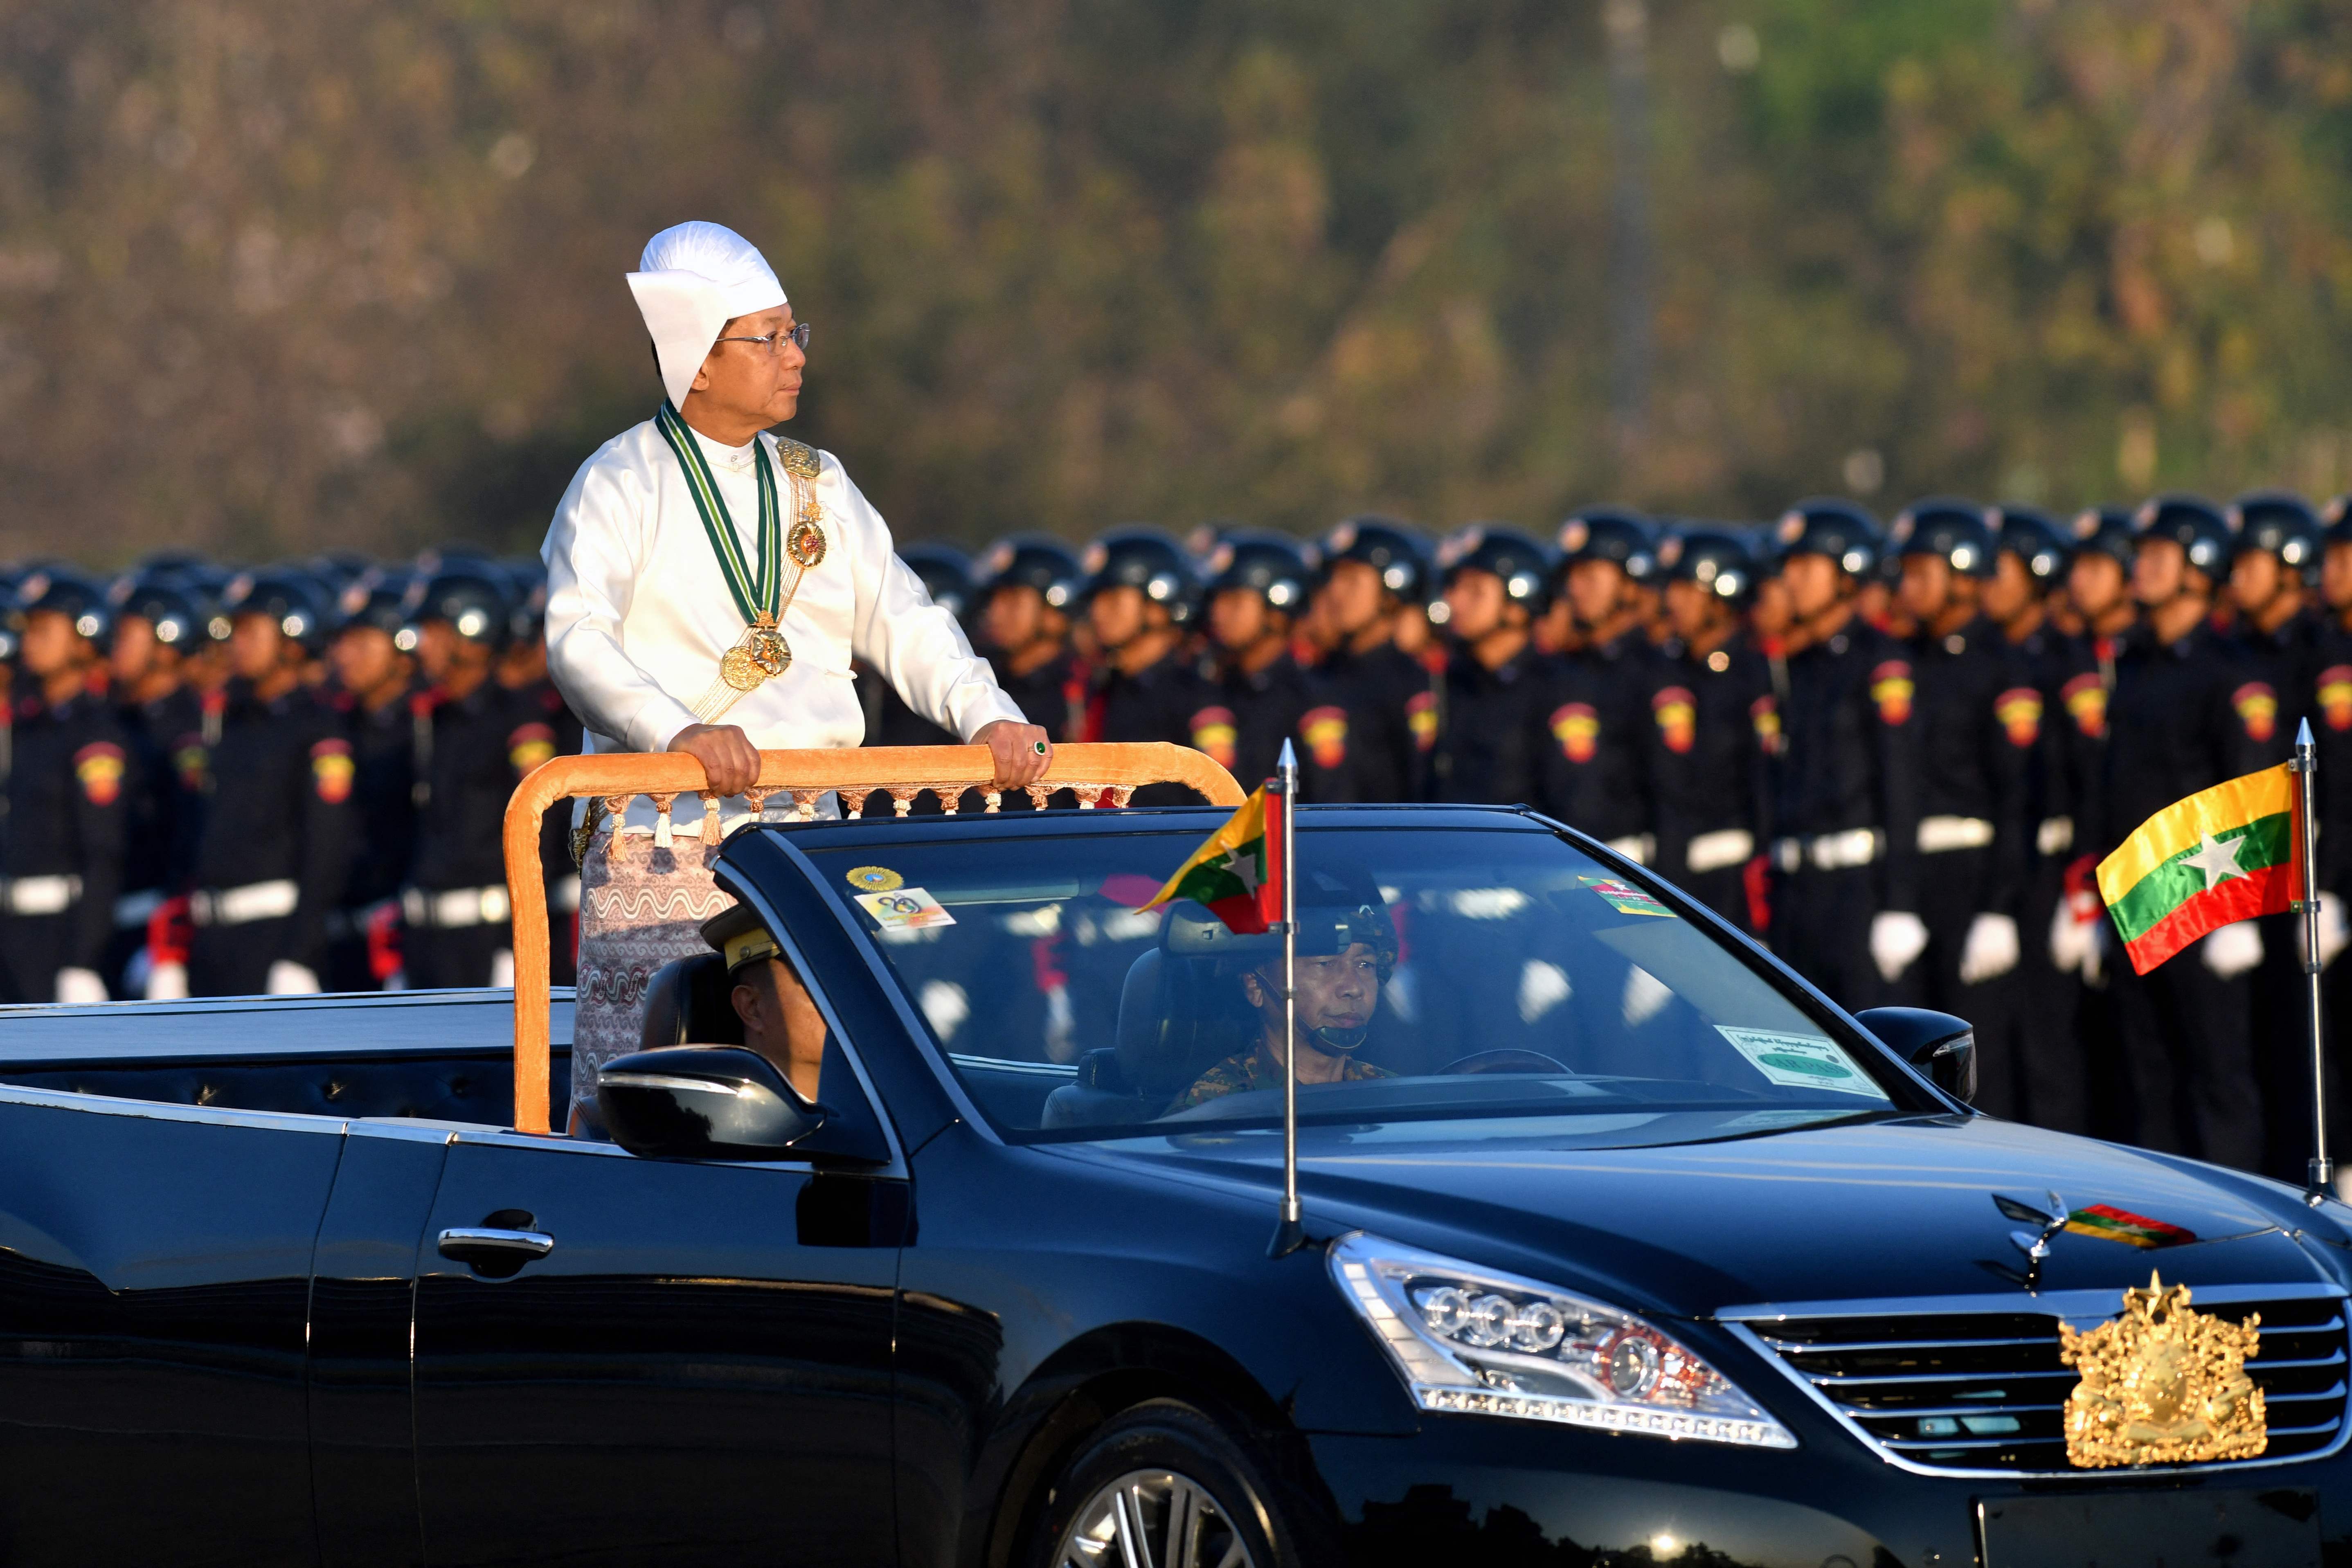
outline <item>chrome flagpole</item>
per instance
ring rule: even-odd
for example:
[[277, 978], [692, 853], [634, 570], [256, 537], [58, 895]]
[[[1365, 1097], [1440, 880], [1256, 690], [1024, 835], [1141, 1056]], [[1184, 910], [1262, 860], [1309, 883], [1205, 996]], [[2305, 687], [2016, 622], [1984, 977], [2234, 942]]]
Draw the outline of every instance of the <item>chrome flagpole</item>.
[[2315, 863], [2316, 830], [2314, 791], [2316, 769], [2315, 740], [2306, 718], [2300, 722], [2290, 769], [2296, 776], [2294, 829], [2302, 868], [2297, 909], [2302, 915], [2313, 1093], [2314, 1152], [2308, 1166], [2307, 1200], [2314, 1205], [2334, 1194], [2334, 1169], [2327, 1139], [2318, 893]]
[[1270, 781], [1268, 794], [1280, 798], [1279, 872], [1281, 885], [1285, 1018], [1283, 1154], [1284, 1189], [1280, 1218], [1268, 1248], [1268, 1257], [1279, 1258], [1301, 1247], [1306, 1242], [1297, 1188], [1297, 1138], [1296, 1056], [1296, 965], [1295, 831], [1293, 819], [1297, 772], [1294, 749], [1286, 738], [1279, 756], [1276, 779]]

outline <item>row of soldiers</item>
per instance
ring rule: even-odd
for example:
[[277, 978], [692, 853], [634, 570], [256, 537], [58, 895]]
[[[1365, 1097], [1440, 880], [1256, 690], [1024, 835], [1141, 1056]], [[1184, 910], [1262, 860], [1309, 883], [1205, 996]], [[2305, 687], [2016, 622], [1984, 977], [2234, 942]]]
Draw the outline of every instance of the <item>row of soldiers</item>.
[[[972, 558], [946, 544], [908, 544], [899, 553], [966, 626], [1023, 710], [1061, 740], [1177, 741], [1255, 781], [1294, 740], [1308, 800], [1523, 803], [1592, 834], [1677, 882], [1849, 1005], [1935, 1005], [1977, 1021], [1989, 1110], [2294, 1175], [2304, 1153], [2295, 945], [2284, 921], [2227, 928], [2145, 978], [2118, 961], [2090, 868], [2147, 815], [2198, 789], [2279, 761], [2306, 716], [2322, 740], [2323, 823], [2352, 813], [2352, 521], [2280, 493], [2220, 506], [2182, 496], [2057, 521], [2029, 509], [1925, 500], [1885, 525], [1851, 501], [1809, 500], [1761, 528], [1669, 523], [1612, 508], [1579, 510], [1548, 535], [1479, 524], [1433, 542], [1395, 520], [1360, 516], [1309, 542], [1244, 528], [1113, 530], [1078, 552], [1047, 536], [1015, 536]], [[174, 555], [104, 585], [54, 566], [21, 574], [0, 650], [15, 685], [0, 933], [0, 985], [16, 1000], [501, 983], [509, 939], [499, 826], [514, 780], [581, 736], [545, 674], [540, 566], [449, 551], [399, 567], [332, 558], [236, 575]], [[2345, 942], [2352, 834], [2323, 835], [2324, 959]], [[946, 742], [870, 676], [861, 681], [871, 743]], [[578, 899], [559, 820], [546, 847], [553, 920], [565, 930]]]

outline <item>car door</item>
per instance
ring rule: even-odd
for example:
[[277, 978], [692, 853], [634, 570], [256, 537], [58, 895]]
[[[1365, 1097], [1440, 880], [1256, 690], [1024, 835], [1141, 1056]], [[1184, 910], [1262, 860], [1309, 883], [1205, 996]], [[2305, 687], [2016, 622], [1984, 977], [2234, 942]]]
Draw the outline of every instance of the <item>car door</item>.
[[311, 1253], [343, 1140], [340, 1120], [155, 1104], [0, 1086], [0, 1561], [11, 1563], [316, 1563], [305, 1405], [306, 1309]]
[[[870, 1566], [896, 1560], [891, 1489], [892, 1334], [898, 1249], [908, 1213], [903, 1165], [824, 1173], [806, 1164], [643, 1160], [613, 1145], [484, 1131], [454, 1136], [419, 1249], [414, 1371], [417, 1472], [427, 1561], [440, 1564], [549, 1560], [569, 1564], [789, 1563]], [[857, 1087], [837, 1088], [829, 1073], [824, 1094], [837, 1108]]]

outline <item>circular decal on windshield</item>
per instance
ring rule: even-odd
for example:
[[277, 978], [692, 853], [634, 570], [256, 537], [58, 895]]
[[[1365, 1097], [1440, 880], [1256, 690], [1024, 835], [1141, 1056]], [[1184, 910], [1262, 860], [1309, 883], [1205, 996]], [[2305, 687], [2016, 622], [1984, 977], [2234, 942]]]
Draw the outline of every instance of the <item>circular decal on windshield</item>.
[[904, 885], [903, 876], [892, 869], [877, 866], [861, 866], [849, 870], [845, 878], [853, 887], [868, 893], [895, 891]]

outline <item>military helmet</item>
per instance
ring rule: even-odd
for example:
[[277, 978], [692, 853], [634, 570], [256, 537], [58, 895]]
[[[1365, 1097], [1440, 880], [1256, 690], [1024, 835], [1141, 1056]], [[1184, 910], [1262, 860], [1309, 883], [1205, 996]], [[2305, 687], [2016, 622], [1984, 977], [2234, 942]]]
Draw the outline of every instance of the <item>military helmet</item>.
[[2257, 550], [2274, 554], [2284, 565], [2315, 580], [2323, 546], [2323, 525], [2312, 508], [2299, 496], [2284, 491], [2263, 491], [2242, 496], [2230, 504], [2225, 515], [2237, 532], [2231, 556]]
[[1210, 579], [1203, 591], [1210, 596], [1233, 589], [1255, 591], [1270, 608], [1296, 616], [1306, 602], [1309, 571], [1297, 543], [1286, 536], [1255, 530], [1230, 531], [1215, 547], [1208, 562]]
[[2320, 515], [2324, 527], [2323, 542], [2327, 545], [2352, 543], [2352, 495], [2337, 496], [2325, 504]]
[[1997, 545], [1985, 510], [1971, 502], [1949, 497], [1935, 497], [1915, 502], [1897, 514], [1889, 530], [1894, 554], [1899, 557], [1932, 556], [1943, 559], [1953, 572], [1979, 579], [1992, 575]]
[[1087, 546], [1081, 563], [1087, 574], [1084, 592], [1087, 597], [1114, 586], [1135, 586], [1149, 601], [1164, 605], [1172, 622], [1181, 626], [1191, 619], [1199, 603], [1200, 584], [1192, 561], [1173, 539], [1156, 528], [1133, 524], [1108, 531]]
[[1756, 555], [1746, 539], [1727, 530], [1693, 526], [1675, 531], [1660, 542], [1657, 552], [1663, 579], [1696, 583], [1719, 598], [1737, 605], [1745, 603], [1752, 595], [1758, 579]]
[[1657, 537], [1651, 524], [1639, 515], [1621, 509], [1588, 508], [1570, 514], [1561, 524], [1556, 536], [1562, 569], [1583, 560], [1612, 561], [1635, 583], [1648, 582], [1655, 574], [1657, 563]]
[[2124, 509], [2113, 507], [2084, 508], [2073, 519], [2072, 529], [2076, 556], [2086, 553], [2105, 554], [2128, 571], [2132, 565], [2137, 541], [2133, 513]]
[[46, 612], [63, 615], [78, 635], [104, 649], [110, 645], [115, 623], [115, 611], [103, 586], [74, 571], [47, 566], [26, 574], [17, 584], [16, 599], [25, 616]]
[[1839, 498], [1817, 497], [1799, 501], [1781, 515], [1774, 528], [1774, 543], [1781, 558], [1804, 553], [1825, 555], [1837, 563], [1842, 570], [1857, 579], [1867, 574], [1878, 559], [1883, 540], [1875, 518], [1860, 505]]
[[348, 585], [338, 597], [339, 631], [355, 626], [372, 627], [387, 633], [405, 650], [414, 648], [415, 638], [408, 623], [407, 601], [412, 584], [405, 572], [378, 568]]
[[2177, 494], [2153, 498], [2141, 505], [2135, 516], [2137, 539], [2168, 539], [2182, 546], [2189, 565], [2214, 578], [2226, 574], [2234, 542], [2223, 513], [2204, 499], [2189, 495]]
[[133, 617], [148, 622], [157, 644], [185, 653], [194, 651], [205, 637], [205, 616], [194, 595], [168, 577], [159, 578], [143, 573], [124, 576], [110, 588], [108, 596], [118, 621]]
[[312, 557], [304, 564], [308, 574], [324, 584], [339, 597], [343, 590], [368, 574], [374, 564], [365, 554], [351, 550], [329, 550]]
[[984, 600], [1001, 587], [1024, 586], [1036, 590], [1048, 606], [1060, 610], [1072, 609], [1082, 594], [1085, 577], [1077, 555], [1056, 539], [1034, 533], [1010, 536], [991, 545], [977, 563], [977, 602]]
[[514, 603], [510, 584], [493, 564], [480, 558], [443, 559], [438, 570], [412, 582], [404, 602], [408, 629], [434, 620], [446, 623], [460, 638], [495, 650], [503, 648], [510, 637]]
[[1440, 544], [1436, 558], [1441, 584], [1449, 586], [1465, 571], [1484, 571], [1501, 580], [1507, 599], [1539, 613], [1549, 601], [1552, 560], [1545, 546], [1525, 533], [1503, 524], [1478, 523], [1459, 530]]
[[1319, 569], [1327, 573], [1339, 560], [1361, 562], [1379, 572], [1383, 588], [1404, 603], [1422, 602], [1429, 593], [1430, 558], [1426, 544], [1407, 524], [1371, 513], [1346, 519], [1328, 531], [1319, 542]]
[[902, 545], [898, 552], [900, 560], [921, 580], [933, 603], [947, 610], [960, 623], [975, 603], [974, 576], [970, 558], [962, 550], [945, 542], [925, 542]]
[[533, 554], [508, 557], [498, 563], [510, 584], [510, 641], [531, 642], [543, 639], [549, 593], [549, 577], [544, 563]]
[[2063, 579], [2071, 554], [2069, 542], [2052, 518], [2035, 509], [2014, 505], [2004, 505], [1994, 509], [1997, 552], [2016, 556], [2036, 585], [2049, 588]]
[[258, 615], [273, 621], [284, 637], [313, 654], [323, 649], [333, 622], [330, 598], [324, 587], [304, 575], [275, 569], [261, 574], [239, 573], [223, 589], [220, 606], [227, 618]]

